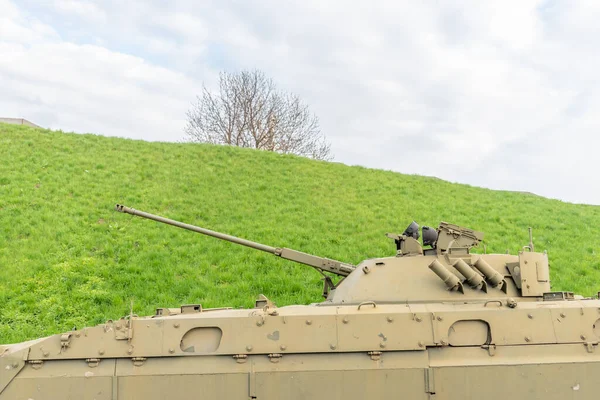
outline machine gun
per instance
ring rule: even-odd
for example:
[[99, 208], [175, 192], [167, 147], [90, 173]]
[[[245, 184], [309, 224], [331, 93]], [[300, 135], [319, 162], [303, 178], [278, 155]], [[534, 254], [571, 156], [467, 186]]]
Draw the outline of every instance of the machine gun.
[[[117, 204], [115, 208], [117, 211], [145, 218], [174, 226], [217, 238], [273, 254], [284, 259], [311, 266], [316, 269], [321, 273], [324, 271], [332, 273], [339, 276], [346, 277], [355, 269], [354, 265], [331, 259], [321, 257], [286, 248], [277, 248], [218, 232], [155, 215]], [[330, 289], [335, 287], [330, 277], [324, 275], [325, 279], [324, 295], [326, 295]]]

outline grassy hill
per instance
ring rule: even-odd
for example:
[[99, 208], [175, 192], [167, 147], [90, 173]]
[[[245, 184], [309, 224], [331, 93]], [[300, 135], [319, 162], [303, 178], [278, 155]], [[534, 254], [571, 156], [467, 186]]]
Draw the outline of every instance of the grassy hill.
[[284, 246], [353, 263], [376, 256], [394, 255], [394, 244], [384, 236], [385, 232], [400, 232], [414, 219], [422, 225], [436, 226], [441, 219], [485, 232], [488, 252], [515, 252], [528, 242], [527, 227], [533, 226], [536, 249], [548, 249], [554, 290], [571, 290], [590, 296], [600, 289], [600, 207], [569, 204], [532, 195], [488, 190], [427, 178], [244, 149], [196, 144], [153, 143], [89, 135], [71, 134], [0, 124], [0, 343], [11, 343], [97, 323], [127, 314], [132, 299], [136, 314], [152, 314], [155, 307], [199, 302], [206, 306], [251, 306], [257, 294], [263, 293], [280, 305], [320, 301], [321, 277], [314, 270], [250, 249], [113, 211], [117, 203], [275, 246]]

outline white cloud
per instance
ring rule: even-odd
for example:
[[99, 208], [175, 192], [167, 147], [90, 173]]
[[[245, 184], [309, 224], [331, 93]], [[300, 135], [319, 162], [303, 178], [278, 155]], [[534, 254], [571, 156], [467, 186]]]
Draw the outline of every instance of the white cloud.
[[[188, 93], [197, 90], [200, 84], [181, 73], [147, 63], [143, 59], [92, 45], [79, 45], [59, 40], [51, 29], [36, 21], [31, 29], [27, 25], [23, 15], [12, 13], [13, 24], [3, 32], [25, 32], [21, 35], [3, 35], [0, 47], [0, 86], [7, 95], [0, 97], [0, 108], [7, 116], [23, 116], [43, 125], [58, 129], [92, 132], [152, 140], [181, 140], [184, 122], [184, 114], [193, 96]], [[45, 36], [35, 35], [39, 30], [51, 33]]]
[[13, 110], [15, 116], [26, 116], [34, 120], [37, 111], [53, 117], [45, 124], [54, 128], [158, 140], [176, 140], [182, 137], [183, 115], [189, 103], [178, 93], [184, 93], [194, 87], [195, 82], [180, 74], [158, 67], [146, 64], [142, 59], [112, 52], [100, 47], [87, 45], [81, 46], [63, 43], [47, 43], [33, 46], [7, 49], [0, 47], [0, 52], [10, 53], [10, 57], [0, 59], [0, 85], [12, 95], [0, 101], [4, 110]]
[[106, 23], [106, 13], [99, 7], [91, 1], [79, 0], [55, 0], [54, 3], [55, 8], [60, 12], [69, 15], [73, 15], [88, 21], [92, 20], [97, 22]]
[[61, 0], [45, 6], [25, 0], [22, 7], [0, 0], [7, 17], [0, 17], [0, 69], [0, 85], [11, 88], [11, 96], [0, 98], [0, 106], [58, 128], [166, 140], [180, 138], [185, 111], [203, 81], [214, 86], [219, 69], [261, 68], [283, 86], [304, 98], [320, 118], [323, 131], [332, 142], [337, 161], [427, 175], [499, 189], [523, 190], [567, 200], [600, 204], [600, 186], [595, 183], [595, 149], [600, 144], [596, 130], [600, 123], [596, 111], [600, 105], [598, 21], [600, 6], [595, 2], [507, 1], [501, 3], [476, 1], [359, 3], [310, 1], [290, 4], [272, 1], [242, 2], [177, 2], [176, 7], [164, 2], [80, 2]]

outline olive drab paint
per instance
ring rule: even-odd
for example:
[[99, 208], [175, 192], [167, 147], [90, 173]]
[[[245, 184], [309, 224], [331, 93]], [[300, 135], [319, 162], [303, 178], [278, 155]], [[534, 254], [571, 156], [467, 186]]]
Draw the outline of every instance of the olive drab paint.
[[442, 222], [437, 229], [423, 227], [423, 245], [419, 240], [419, 226], [413, 222], [403, 234], [387, 234], [396, 244], [397, 256], [365, 260], [357, 266], [284, 248], [276, 248], [186, 224], [118, 205], [116, 210], [166, 223], [263, 251], [343, 277], [336, 285], [327, 274], [323, 293], [326, 299], [318, 304], [278, 307], [260, 294], [253, 309], [205, 309], [199, 304], [183, 305], [178, 308], [158, 308], [155, 315], [147, 317], [130, 316], [95, 326], [18, 344], [0, 346], [0, 400], [89, 400], [294, 399], [352, 400], [357, 399], [502, 399], [597, 399], [600, 393], [600, 300], [551, 290], [547, 254], [534, 252], [533, 240], [517, 254], [476, 254], [470, 251], [482, 241], [483, 233]]

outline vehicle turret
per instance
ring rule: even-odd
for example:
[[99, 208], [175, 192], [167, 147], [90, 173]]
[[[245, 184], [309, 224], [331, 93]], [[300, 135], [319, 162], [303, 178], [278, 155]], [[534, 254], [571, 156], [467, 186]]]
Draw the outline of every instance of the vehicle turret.
[[[351, 264], [317, 256], [286, 248], [277, 248], [155, 215], [117, 204], [117, 211], [149, 219], [267, 252], [285, 259], [311, 266], [323, 274], [325, 282], [323, 294], [327, 300], [324, 304], [350, 304], [368, 301], [388, 302], [458, 301], [517, 298], [538, 299], [550, 292], [550, 287], [547, 254], [532, 252], [533, 244], [524, 247], [518, 255], [500, 254], [477, 254], [470, 251], [483, 241], [484, 233], [442, 221], [437, 229], [425, 226], [421, 230], [423, 239], [420, 243], [419, 225], [413, 221], [402, 234], [386, 234], [396, 243], [396, 256], [365, 260], [356, 267]], [[323, 272], [328, 272], [345, 278], [336, 284]]]

